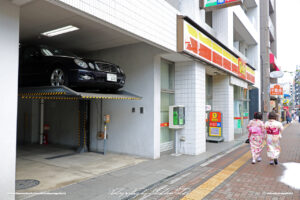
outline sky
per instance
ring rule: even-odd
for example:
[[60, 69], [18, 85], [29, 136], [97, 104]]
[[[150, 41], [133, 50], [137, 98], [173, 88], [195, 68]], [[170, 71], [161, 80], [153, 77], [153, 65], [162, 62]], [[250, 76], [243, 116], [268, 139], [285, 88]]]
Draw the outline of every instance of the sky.
[[[277, 57], [278, 65], [281, 67], [282, 71], [296, 71], [296, 65], [300, 65], [300, 25], [299, 21], [300, 17], [300, 0], [288, 0], [290, 1], [282, 0], [276, 0], [277, 6], [277, 16], [276, 14], [277, 22]], [[279, 79], [278, 78], [279, 82], [287, 82], [287, 79], [292, 80], [292, 76], [286, 72], [284, 77]]]

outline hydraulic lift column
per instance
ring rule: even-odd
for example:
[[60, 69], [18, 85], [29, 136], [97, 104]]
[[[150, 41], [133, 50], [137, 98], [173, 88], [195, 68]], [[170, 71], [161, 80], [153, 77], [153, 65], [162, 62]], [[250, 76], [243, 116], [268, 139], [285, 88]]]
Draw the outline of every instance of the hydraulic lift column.
[[87, 130], [89, 126], [88, 127], [88, 123], [87, 125], [89, 114], [88, 116], [89, 110], [89, 105], [88, 107], [89, 101], [90, 100], [79, 100], [79, 121], [80, 125], [79, 129], [80, 133], [79, 140], [79, 148], [77, 149], [77, 153], [79, 153], [88, 152], [87, 143]]

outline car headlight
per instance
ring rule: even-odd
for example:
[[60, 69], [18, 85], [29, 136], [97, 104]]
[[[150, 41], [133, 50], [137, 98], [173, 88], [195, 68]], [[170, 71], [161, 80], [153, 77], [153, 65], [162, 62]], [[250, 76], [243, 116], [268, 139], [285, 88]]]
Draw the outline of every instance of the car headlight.
[[88, 64], [90, 68], [94, 70], [95, 68], [95, 66], [91, 63]]
[[124, 72], [120, 67], [119, 69], [122, 74], [124, 74]]
[[96, 70], [101, 71], [101, 70], [98, 64], [95, 64], [95, 66]]
[[80, 67], [85, 69], [89, 67], [88, 66], [87, 63], [79, 59], [74, 59], [74, 62]]
[[117, 72], [120, 73], [121, 73], [120, 67], [119, 66], [115, 67], [117, 68]]

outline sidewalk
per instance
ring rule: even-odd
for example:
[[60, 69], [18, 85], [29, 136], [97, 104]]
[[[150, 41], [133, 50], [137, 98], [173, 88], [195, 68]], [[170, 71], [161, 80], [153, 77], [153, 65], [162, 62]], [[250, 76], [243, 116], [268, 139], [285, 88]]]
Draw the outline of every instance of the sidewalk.
[[137, 196], [134, 200], [177, 200], [181, 199], [192, 200], [241, 200], [256, 199], [267, 200], [300, 199], [300, 159], [299, 155], [300, 149], [300, 145], [298, 145], [300, 141], [300, 124], [294, 123], [286, 127], [282, 135], [281, 146], [281, 153], [278, 165], [270, 165], [267, 156], [267, 147], [264, 148], [262, 154], [262, 161], [252, 165], [251, 153], [248, 144], [244, 144], [229, 153], [214, 161], [212, 160], [197, 166], [163, 182]]
[[104, 200], [127, 199], [144, 190], [162, 182], [167, 179], [187, 170], [199, 165], [211, 159], [220, 157], [228, 151], [243, 144], [247, 136], [248, 135], [243, 135], [243, 136], [231, 142], [213, 143], [207, 143], [207, 151], [197, 156], [183, 155], [178, 156], [166, 155], [162, 155], [160, 159], [146, 161], [136, 165], [96, 177], [85, 181], [70, 185], [54, 191], [50, 192], [58, 195], [38, 195], [30, 198], [23, 196], [16, 196], [16, 199], [31, 199], [35, 200], [40, 199], [70, 199], [75, 200], [102, 199]]
[[[262, 161], [253, 165], [250, 159], [233, 175], [225, 181], [207, 196], [204, 198], [213, 200], [220, 199], [262, 199], [266, 200], [270, 199], [283, 199], [290, 200], [288, 199], [299, 200], [300, 198], [300, 171], [299, 173], [300, 165], [300, 144], [299, 146], [300, 138], [300, 123], [293, 123], [286, 126], [285, 130], [283, 131], [282, 138], [280, 141], [281, 151], [278, 165], [270, 165], [266, 154], [267, 148], [264, 148], [262, 154]], [[216, 164], [217, 163], [213, 163], [215, 168]]]

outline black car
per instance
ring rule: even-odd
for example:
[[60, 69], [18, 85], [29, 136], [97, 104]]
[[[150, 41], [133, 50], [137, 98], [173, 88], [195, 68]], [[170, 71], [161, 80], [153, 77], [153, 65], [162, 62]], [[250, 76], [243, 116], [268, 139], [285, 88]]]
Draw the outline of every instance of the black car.
[[76, 88], [86, 90], [93, 89], [91, 90], [113, 91], [123, 87], [125, 83], [125, 75], [122, 69], [117, 65], [103, 61], [97, 61], [89, 59], [80, 58], [70, 52], [64, 50], [43, 45], [20, 45], [19, 75], [19, 84], [21, 87], [32, 86], [59, 86], [64, 85], [72, 88]]

